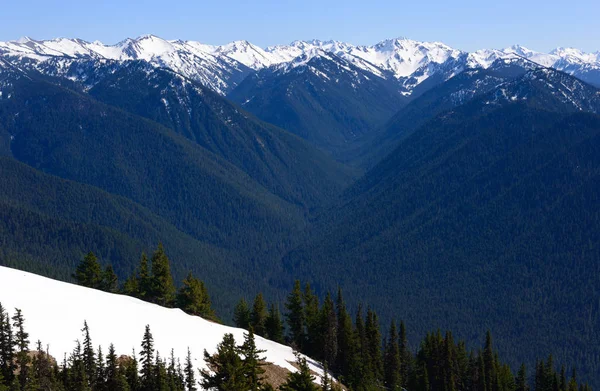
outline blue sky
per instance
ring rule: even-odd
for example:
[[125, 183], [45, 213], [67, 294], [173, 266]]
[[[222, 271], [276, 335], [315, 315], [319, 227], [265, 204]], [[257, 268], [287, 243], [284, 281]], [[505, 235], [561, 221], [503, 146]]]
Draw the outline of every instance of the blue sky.
[[334, 39], [359, 44], [373, 44], [383, 39], [402, 36], [418, 40], [441, 41], [459, 49], [500, 48], [517, 43], [535, 50], [546, 51], [558, 46], [572, 46], [588, 51], [600, 51], [600, 0], [552, 1], [528, 0], [465, 0], [413, 0], [409, 1], [309, 0], [300, 1], [280, 0], [220, 0], [216, 1], [196, 0], [177, 1], [135, 0], [65, 0], [61, 1], [23, 0], [0, 0], [0, 41], [13, 40], [26, 35], [36, 39], [47, 39], [57, 37], [77, 37], [92, 41], [97, 39], [106, 43], [115, 43], [125, 38], [151, 33], [167, 39], [183, 39], [196, 40], [210, 44], [220, 44], [239, 39], [246, 39], [260, 46], [291, 42], [296, 39]]

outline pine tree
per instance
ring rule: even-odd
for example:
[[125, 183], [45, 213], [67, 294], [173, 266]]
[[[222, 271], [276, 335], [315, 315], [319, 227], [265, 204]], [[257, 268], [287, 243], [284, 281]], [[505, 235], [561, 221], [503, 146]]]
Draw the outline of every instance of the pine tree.
[[497, 391], [497, 375], [493, 349], [491, 332], [488, 330], [486, 334], [486, 340], [483, 353], [483, 359], [485, 368], [486, 390], [489, 391]]
[[106, 383], [106, 370], [104, 358], [101, 345], [98, 348], [96, 363], [96, 374], [95, 372], [93, 387], [94, 391], [104, 391]]
[[401, 366], [400, 351], [398, 341], [398, 335], [396, 327], [396, 324], [393, 320], [390, 327], [389, 335], [385, 346], [386, 348], [384, 354], [384, 385], [390, 390], [401, 390]]
[[203, 282], [193, 276], [191, 271], [183, 281], [183, 285], [178, 292], [176, 298], [177, 306], [188, 314], [200, 316], [209, 319], [216, 319], [215, 313], [211, 307], [210, 299], [206, 288]]
[[304, 306], [304, 316], [306, 324], [306, 341], [304, 347], [304, 352], [309, 356], [318, 359], [322, 359], [322, 350], [320, 344], [322, 340], [321, 335], [321, 320], [319, 308], [319, 302], [318, 298], [312, 290], [310, 284], [306, 283], [303, 296]]
[[139, 277], [137, 275], [135, 271], [134, 273], [127, 278], [124, 283], [121, 292], [126, 295], [134, 297], [141, 298]]
[[6, 384], [11, 384], [14, 377], [14, 372], [15, 368], [14, 361], [14, 342], [11, 321], [10, 317], [1, 304], [0, 305], [0, 372], [5, 380]]
[[140, 371], [141, 377], [141, 391], [154, 391], [153, 387], [155, 386], [154, 378], [155, 371], [154, 370], [154, 342], [149, 325], [146, 324], [145, 331], [141, 345], [142, 349], [140, 353], [142, 366]]
[[222, 341], [217, 345], [217, 351], [214, 355], [210, 355], [205, 349], [204, 354], [204, 359], [209, 370], [201, 370], [201, 384], [204, 389], [215, 389], [223, 391], [247, 391], [249, 387], [248, 381], [244, 375], [244, 367], [243, 362], [238, 353], [238, 349], [235, 344], [235, 340], [232, 334], [225, 334]]
[[381, 340], [382, 340], [377, 316], [375, 312], [369, 309], [367, 312], [367, 316], [365, 326], [365, 331], [367, 347], [368, 357], [370, 365], [370, 372], [374, 375], [375, 381], [379, 383], [382, 379], [382, 375], [383, 369], [381, 353]]
[[266, 322], [268, 314], [266, 304], [263, 297], [262, 293], [259, 293], [255, 298], [251, 314], [251, 321], [250, 325], [254, 330], [256, 334], [262, 336], [266, 336]]
[[325, 362], [335, 364], [336, 361], [338, 348], [337, 343], [337, 319], [334, 304], [330, 294], [328, 293], [322, 307], [320, 314], [320, 328], [319, 343], [322, 348], [322, 357]]
[[70, 369], [68, 373], [69, 375], [67, 389], [70, 391], [90, 391], [89, 381], [87, 377], [85, 365], [83, 358], [82, 348], [81, 344], [79, 340], [76, 341], [76, 346], [71, 356], [70, 361]]
[[150, 270], [149, 262], [147, 257], [145, 253], [142, 253], [140, 261], [139, 270], [138, 287], [139, 285], [138, 298], [148, 301], [152, 301], [153, 287], [153, 283]]
[[263, 379], [262, 375], [266, 372], [263, 368], [265, 358], [260, 356], [260, 355], [266, 351], [257, 349], [253, 329], [251, 326], [248, 332], [244, 334], [244, 343], [239, 347], [239, 351], [243, 358], [243, 366], [244, 376], [248, 382], [248, 389], [251, 391], [256, 391], [260, 390], [263, 384]]
[[402, 387], [406, 387], [408, 380], [410, 370], [411, 372], [412, 361], [412, 357], [408, 345], [406, 327], [403, 321], [401, 321], [400, 326], [398, 342], [399, 346], [399, 351], [401, 363], [401, 369], [400, 374]]
[[515, 391], [529, 391], [529, 387], [527, 383], [527, 378], [526, 367], [524, 363], [522, 363], [519, 369], [516, 380], [516, 387]]
[[79, 265], [77, 266], [76, 271], [73, 276], [76, 280], [78, 284], [87, 287], [97, 289], [102, 289], [102, 272], [101, 267], [98, 261], [96, 256], [90, 251], [83, 259]]
[[129, 391], [130, 388], [125, 375], [125, 371], [120, 368], [117, 362], [117, 357], [115, 351], [114, 345], [110, 344], [107, 356], [106, 357], [106, 369], [105, 371], [106, 387], [105, 387], [107, 391]]
[[156, 359], [154, 367], [153, 366], [154, 372], [152, 378], [152, 385], [151, 391], [169, 391], [168, 382], [168, 377], [165, 363], [160, 357], [159, 353], [157, 351], [156, 355]]
[[250, 328], [251, 317], [247, 302], [243, 297], [237, 304], [234, 310], [234, 315], [233, 319], [236, 327], [246, 329]]
[[574, 368], [573, 367], [572, 374], [567, 387], [568, 391], [576, 391], [578, 390], [577, 381], [576, 369]]
[[59, 385], [53, 365], [48, 354], [43, 350], [41, 341], [38, 340], [35, 354], [33, 356], [30, 372], [31, 376], [25, 389], [32, 390], [59, 390]]
[[19, 372], [18, 379], [21, 389], [24, 389], [29, 377], [29, 365], [30, 361], [29, 354], [29, 335], [24, 328], [24, 318], [20, 309], [15, 309], [15, 313], [12, 318], [14, 327], [16, 331], [15, 334], [16, 358], [17, 367]]
[[176, 289], [173, 280], [170, 269], [170, 262], [165, 253], [162, 243], [159, 243], [157, 250], [153, 254], [152, 259], [151, 296], [150, 301], [154, 302], [162, 306], [172, 306], [174, 302]]
[[107, 292], [114, 293], [118, 292], [119, 283], [118, 282], [118, 278], [116, 274], [113, 269], [112, 265], [108, 264], [105, 269], [102, 276], [102, 287], [101, 289]]
[[268, 315], [266, 321], [266, 338], [274, 341], [280, 343], [284, 343], [283, 330], [284, 328], [280, 313], [278, 308], [275, 304], [271, 304]]
[[292, 291], [288, 296], [285, 306], [287, 311], [286, 316], [287, 323], [289, 330], [289, 338], [292, 344], [296, 349], [301, 350], [304, 348], [305, 333], [304, 332], [305, 323], [303, 303], [300, 281], [296, 280]]
[[186, 391], [197, 391], [195, 376], [191, 357], [191, 353], [189, 349], [188, 347], [188, 349], [186, 358], [185, 369], [185, 377]]
[[135, 349], [132, 353], [131, 360], [126, 361], [125, 375], [130, 391], [136, 391], [140, 390], [141, 386], [139, 378], [138, 361], [136, 356]]
[[314, 383], [315, 378], [312, 374], [305, 358], [297, 354], [297, 360], [298, 372], [289, 372], [286, 382], [280, 386], [280, 391], [317, 391], [318, 387]]
[[97, 372], [97, 370], [95, 354], [90, 335], [88, 325], [86, 321], [84, 321], [84, 326], [82, 330], [83, 336], [83, 347], [82, 358], [87, 380], [88, 380], [90, 385], [94, 384]]
[[323, 364], [323, 375], [321, 379], [321, 391], [332, 391], [332, 384], [331, 379], [329, 375], [329, 370], [326, 362], [324, 363]]
[[337, 338], [338, 352], [336, 361], [333, 365], [333, 369], [339, 373], [344, 379], [339, 380], [344, 380], [349, 374], [353, 365], [354, 357], [356, 353], [355, 341], [353, 333], [353, 327], [351, 318], [348, 312], [343, 298], [341, 289], [338, 288], [337, 303], [336, 302], [337, 318]]

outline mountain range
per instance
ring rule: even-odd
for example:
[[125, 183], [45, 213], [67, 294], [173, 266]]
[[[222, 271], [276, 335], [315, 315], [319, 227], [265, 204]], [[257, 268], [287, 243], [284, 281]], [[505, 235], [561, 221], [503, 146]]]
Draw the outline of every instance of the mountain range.
[[205, 280], [220, 314], [231, 314], [236, 299], [262, 293], [280, 302], [297, 277], [308, 282], [321, 297], [340, 287], [352, 307], [362, 303], [377, 310], [386, 325], [399, 313], [414, 335], [436, 328], [451, 328], [469, 343], [481, 340], [484, 328], [493, 329], [501, 353], [511, 354], [513, 369], [524, 361], [530, 368], [542, 352], [552, 352], [557, 360], [577, 363], [578, 373], [600, 386], [599, 328], [600, 218], [598, 207], [600, 124], [599, 53], [589, 54], [573, 49], [557, 49], [545, 55], [521, 47], [468, 53], [440, 44], [394, 38], [369, 47], [330, 41], [302, 41], [263, 49], [241, 40], [221, 47], [145, 36], [110, 46], [73, 39], [38, 41], [29, 39], [0, 43], [0, 215], [0, 263], [64, 279], [87, 251], [94, 251], [104, 263], [110, 261], [120, 276], [132, 274], [141, 254], [163, 241], [178, 281], [190, 270]]
[[524, 57], [542, 65], [565, 71], [593, 84], [600, 85], [600, 52], [586, 53], [574, 48], [557, 48], [548, 53], [537, 52], [518, 45], [503, 49], [483, 49], [470, 53], [450, 47], [440, 42], [421, 42], [404, 38], [388, 39], [371, 46], [360, 46], [337, 41], [295, 41], [288, 45], [271, 46], [263, 49], [246, 41], [237, 41], [221, 46], [208, 45], [196, 41], [166, 40], [153, 35], [145, 35], [134, 39], [128, 38], [114, 45], [107, 45], [97, 41], [89, 42], [79, 39], [60, 38], [51, 40], [36, 40], [26, 37], [14, 41], [0, 42], [0, 52], [3, 56], [32, 63], [36, 66], [49, 61], [64, 60], [56, 64], [57, 72], [64, 72], [74, 60], [91, 59], [109, 61], [145, 60], [156, 66], [164, 66], [195, 80], [224, 95], [231, 91], [252, 71], [288, 63], [300, 57], [307, 59], [317, 56], [322, 56], [324, 52], [333, 54], [378, 77], [396, 79], [403, 94], [412, 95], [419, 85], [432, 76], [440, 76], [446, 79], [467, 68], [486, 68], [497, 59], [515, 54]]

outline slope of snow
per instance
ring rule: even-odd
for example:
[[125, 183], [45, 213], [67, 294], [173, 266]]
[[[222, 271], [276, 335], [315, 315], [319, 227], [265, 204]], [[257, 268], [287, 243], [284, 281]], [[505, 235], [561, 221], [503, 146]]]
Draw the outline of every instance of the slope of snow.
[[[81, 330], [85, 319], [88, 323], [93, 344], [97, 347], [101, 345], [104, 352], [108, 351], [109, 344], [113, 342], [118, 354], [131, 354], [133, 348], [139, 352], [145, 325], [149, 325], [154, 338], [155, 347], [162, 357], [168, 357], [172, 347], [176, 355], [183, 363], [189, 346], [196, 368], [204, 367], [203, 354], [204, 349], [211, 353], [216, 352], [216, 347], [225, 333], [232, 333], [239, 344], [243, 342], [244, 330], [217, 324], [198, 317], [188, 315], [178, 309], [168, 309], [127, 296], [108, 293], [50, 279], [33, 274], [0, 266], [0, 302], [9, 313], [13, 314], [15, 308], [21, 309], [25, 318], [26, 331], [30, 333], [31, 349], [34, 349], [37, 339], [41, 340], [44, 345], [48, 344], [50, 352], [61, 363], [64, 354], [69, 354], [74, 348], [76, 339], [82, 339]], [[291, 371], [297, 371], [291, 364], [296, 360], [291, 348], [257, 336], [256, 341], [258, 348], [267, 351], [263, 354], [267, 361]], [[313, 371], [322, 375], [322, 370], [318, 364], [309, 359], [308, 363]]]
[[[600, 84], [597, 74], [600, 70], [600, 52], [587, 53], [571, 48], [558, 48], [547, 54], [534, 51], [518, 45], [503, 49], [484, 49], [469, 53], [458, 50], [439, 42], [423, 42], [402, 38], [388, 39], [371, 46], [358, 46], [338, 41], [295, 41], [288, 45], [277, 45], [263, 49], [246, 41], [237, 41], [221, 46], [207, 45], [197, 41], [165, 40], [153, 35], [146, 35], [133, 39], [129, 38], [114, 45], [105, 45], [98, 41], [89, 42], [79, 39], [58, 38], [53, 40], [39, 41], [26, 37], [11, 42], [0, 42], [0, 55], [25, 62], [34, 67], [53, 58], [64, 58], [67, 65], [78, 59], [111, 60], [117, 61], [144, 60], [156, 67], [167, 67], [199, 82], [221, 94], [227, 94], [250, 73], [270, 66], [305, 62], [321, 51], [331, 53], [380, 78], [394, 78], [398, 80], [404, 93], [410, 95], [413, 89], [433, 75], [446, 79], [468, 68], [487, 68], [498, 59], [518, 55], [545, 66], [555, 68], [580, 77], [588, 75], [588, 80]], [[52, 74], [59, 75], [61, 71], [55, 70]], [[40, 67], [45, 71], [49, 67]]]
[[213, 48], [213, 54], [225, 56], [233, 59], [255, 70], [261, 69], [271, 65], [283, 62], [283, 59], [277, 57], [257, 46], [252, 44], [247, 41], [233, 41], [235, 42]]

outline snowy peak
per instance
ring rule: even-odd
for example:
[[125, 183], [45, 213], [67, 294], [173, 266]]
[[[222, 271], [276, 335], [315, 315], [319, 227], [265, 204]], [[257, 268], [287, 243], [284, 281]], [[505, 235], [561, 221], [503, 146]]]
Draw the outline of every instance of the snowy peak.
[[[168, 40], [149, 34], [134, 38], [129, 38], [113, 45], [106, 45], [98, 41], [90, 42], [79, 39], [58, 38], [51, 40], [39, 41], [26, 36], [15, 41], [0, 42], [0, 54], [10, 59], [27, 62], [38, 68], [45, 68], [34, 65], [63, 57], [62, 67], [71, 66], [72, 59], [125, 61], [144, 60], [157, 67], [167, 67], [205, 85], [221, 94], [226, 94], [234, 88], [250, 73], [275, 65], [282, 69], [292, 69], [305, 63], [315, 56], [330, 53], [375, 76], [385, 79], [396, 79], [403, 94], [410, 95], [425, 81], [434, 75], [436, 82], [446, 80], [465, 69], [474, 68], [487, 68], [500, 58], [520, 56], [546, 67], [552, 67], [572, 74], [596, 85], [600, 85], [600, 52], [588, 53], [572, 48], [558, 48], [549, 53], [537, 52], [517, 44], [505, 49], [484, 49], [469, 53], [458, 50], [440, 42], [422, 42], [405, 38], [388, 39], [371, 46], [360, 46], [333, 40], [321, 40], [295, 41], [289, 44], [261, 48], [245, 40], [240, 40], [218, 46], [209, 45], [196, 41]], [[60, 74], [60, 69], [55, 69], [52, 74]]]
[[259, 47], [244, 40], [236, 41], [225, 45], [219, 46], [214, 49], [213, 53], [217, 55], [222, 55], [233, 59], [252, 69], [257, 70], [283, 61], [283, 60], [271, 54]]

